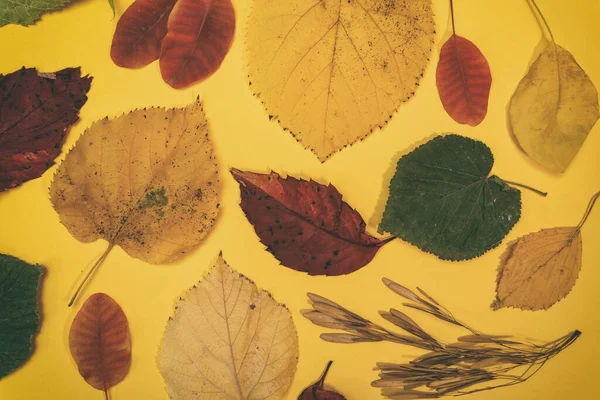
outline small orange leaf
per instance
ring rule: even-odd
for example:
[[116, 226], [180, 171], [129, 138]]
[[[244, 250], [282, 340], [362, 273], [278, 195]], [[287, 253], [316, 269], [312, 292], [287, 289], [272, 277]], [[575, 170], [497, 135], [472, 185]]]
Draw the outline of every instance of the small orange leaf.
[[127, 319], [121, 307], [108, 295], [101, 293], [96, 293], [88, 298], [76, 316], [71, 326], [69, 337], [69, 345], [71, 353], [79, 369], [79, 372], [86, 382], [96, 389], [106, 392], [124, 379], [129, 370], [131, 362], [131, 341]]

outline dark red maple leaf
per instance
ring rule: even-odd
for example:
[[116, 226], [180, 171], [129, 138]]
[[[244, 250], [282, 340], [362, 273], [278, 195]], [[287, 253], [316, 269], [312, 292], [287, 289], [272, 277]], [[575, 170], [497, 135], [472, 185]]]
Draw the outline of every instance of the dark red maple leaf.
[[487, 113], [489, 97], [492, 79], [489, 65], [485, 57], [475, 44], [463, 37], [456, 35], [455, 26], [453, 0], [450, 0], [450, 8], [453, 34], [442, 46], [436, 72], [436, 83], [439, 95], [444, 108], [451, 118], [461, 124], [467, 124], [471, 126], [477, 126], [483, 121]]
[[162, 41], [167, 33], [167, 24], [168, 18], [177, 0], [136, 0], [123, 14], [119, 20], [114, 34], [111, 49], [111, 58], [116, 65], [127, 68], [137, 68], [145, 66], [158, 59], [160, 55]]
[[358, 213], [342, 200], [342, 196], [333, 185], [323, 185], [313, 181], [299, 180], [293, 177], [282, 178], [277, 173], [261, 174], [232, 169], [231, 173], [240, 184], [241, 194], [241, 206], [260, 239], [268, 249], [284, 266], [313, 275], [339, 275], [348, 274], [361, 268], [370, 262], [381, 247], [390, 239], [383, 241], [372, 236], [365, 232], [365, 222]]
[[53, 73], [38, 73], [35, 68], [24, 68], [4, 76], [0, 74], [0, 192], [15, 187], [26, 181], [39, 177], [53, 164], [53, 160], [60, 154], [64, 139], [70, 126], [79, 119], [78, 112], [86, 102], [92, 78], [87, 76], [82, 77], [79, 68], [69, 68]]
[[235, 13], [231, 0], [178, 0], [168, 19], [168, 32], [162, 43], [160, 59], [160, 69], [164, 81], [173, 87], [179, 89], [198, 81], [204, 80], [218, 69], [229, 50], [235, 31]]

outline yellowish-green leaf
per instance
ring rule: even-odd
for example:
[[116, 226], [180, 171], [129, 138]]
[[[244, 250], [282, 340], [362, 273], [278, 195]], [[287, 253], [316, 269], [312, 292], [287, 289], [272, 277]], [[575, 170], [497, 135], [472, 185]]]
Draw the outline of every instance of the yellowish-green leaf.
[[492, 308], [513, 307], [528, 310], [536, 310], [547, 309], [569, 294], [577, 279], [581, 268], [582, 252], [582, 241], [579, 227], [561, 227], [545, 229], [538, 232], [529, 234], [510, 243], [502, 256], [498, 272], [496, 301], [492, 304]]
[[599, 117], [598, 91], [588, 76], [576, 61], [570, 52], [550, 40], [537, 60], [532, 64], [528, 72], [519, 84], [510, 102], [508, 110], [509, 124], [522, 149], [533, 159], [553, 171], [564, 172], [570, 164], [583, 144], [585, 139]]
[[322, 162], [335, 152], [367, 136], [373, 129], [383, 126], [400, 105], [413, 95], [427, 65], [434, 36], [434, 24], [431, 0], [289, 0], [285, 1], [255, 0], [248, 23], [247, 40], [251, 86], [262, 100], [269, 114], [275, 118], [306, 147], [311, 149]]
[[220, 187], [217, 165], [205, 115], [199, 101], [183, 109], [152, 108], [145, 110], [137, 110], [112, 120], [104, 119], [95, 123], [85, 132], [60, 166], [50, 189], [51, 199], [61, 221], [75, 238], [85, 243], [105, 238], [111, 245], [119, 245], [131, 256], [153, 264], [170, 262], [178, 259], [198, 245], [209, 232], [217, 216]]
[[175, 315], [168, 323], [159, 356], [159, 367], [171, 399], [176, 400], [206, 399], [271, 400], [284, 398], [295, 374], [298, 358], [298, 340], [296, 330], [290, 313], [284, 306], [276, 302], [266, 291], [258, 290], [254, 283], [235, 271], [219, 256], [216, 264], [209, 274], [192, 289], [177, 303]]

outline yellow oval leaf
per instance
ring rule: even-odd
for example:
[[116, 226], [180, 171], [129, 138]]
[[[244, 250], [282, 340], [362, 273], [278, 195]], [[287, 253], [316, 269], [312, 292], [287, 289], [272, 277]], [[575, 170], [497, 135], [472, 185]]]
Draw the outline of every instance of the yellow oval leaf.
[[496, 299], [492, 305], [493, 310], [505, 307], [513, 307], [528, 310], [536, 310], [547, 309], [569, 294], [577, 279], [581, 268], [582, 250], [582, 241], [579, 227], [560, 227], [546, 229], [526, 235], [510, 243], [502, 256], [498, 271]]
[[247, 42], [251, 86], [262, 100], [268, 112], [296, 137], [305, 147], [311, 149], [322, 162], [335, 152], [367, 136], [374, 128], [383, 126], [401, 104], [413, 95], [428, 62], [434, 37], [434, 24], [431, 0], [289, 0], [283, 1], [255, 0], [248, 23]]
[[135, 111], [112, 120], [104, 119], [96, 122], [84, 133], [59, 167], [50, 189], [51, 200], [63, 224], [76, 239], [83, 242], [91, 242], [101, 238], [120, 246], [131, 256], [150, 263], [160, 264], [176, 260], [199, 244], [210, 230], [216, 219], [220, 186], [217, 165], [205, 115], [199, 102], [182, 109], [153, 108]]
[[565, 171], [583, 144], [588, 134], [600, 116], [597, 89], [583, 69], [579, 65], [570, 52], [553, 42], [549, 42], [538, 58], [531, 66], [527, 74], [521, 81], [511, 99], [508, 110], [509, 125], [519, 144], [529, 157], [550, 169], [559, 172]]
[[298, 358], [298, 340], [296, 330], [290, 313], [284, 306], [278, 303], [264, 290], [258, 290], [254, 283], [235, 271], [219, 256], [216, 264], [209, 274], [177, 302], [175, 316], [168, 322], [159, 355], [159, 367], [171, 399], [201, 399], [276, 400], [284, 397], [295, 375]]

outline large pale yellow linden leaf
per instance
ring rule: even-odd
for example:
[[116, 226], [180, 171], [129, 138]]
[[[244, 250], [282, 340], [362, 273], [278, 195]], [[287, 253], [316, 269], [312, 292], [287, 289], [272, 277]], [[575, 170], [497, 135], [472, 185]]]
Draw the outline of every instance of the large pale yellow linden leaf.
[[428, 62], [434, 36], [434, 24], [431, 0], [254, 0], [247, 28], [248, 57], [251, 86], [264, 103], [266, 110], [297, 138], [305, 147], [311, 149], [322, 162], [335, 152], [367, 136], [374, 128], [383, 126], [400, 104], [412, 96]]
[[51, 199], [61, 221], [75, 238], [83, 242], [91, 242], [101, 238], [121, 247], [131, 256], [150, 263], [163, 263], [176, 260], [199, 244], [210, 230], [216, 220], [220, 187], [217, 165], [205, 115], [199, 101], [185, 108], [177, 109], [153, 108], [135, 111], [112, 120], [104, 119], [95, 123], [84, 133], [59, 167], [50, 189]]
[[202, 280], [177, 303], [174, 317], [168, 322], [159, 355], [159, 367], [171, 399], [178, 400], [200, 399], [205, 400], [229, 399], [248, 400], [272, 400], [284, 397], [294, 377], [298, 359], [298, 340], [296, 330], [290, 313], [284, 306], [276, 302], [266, 291], [258, 290], [254, 283], [235, 271], [219, 256], [216, 264], [207, 277]]
[[529, 310], [539, 310], [548, 308], [569, 294], [577, 279], [581, 268], [582, 250], [582, 241], [579, 227], [560, 227], [546, 229], [526, 235], [509, 244], [501, 259], [498, 271], [496, 299], [491, 308], [512, 307]]
[[598, 91], [588, 76], [568, 51], [553, 42], [549, 42], [519, 84], [510, 102], [508, 110], [509, 124], [522, 149], [533, 159], [548, 168], [558, 172], [565, 171], [583, 144], [585, 139], [599, 117]]

